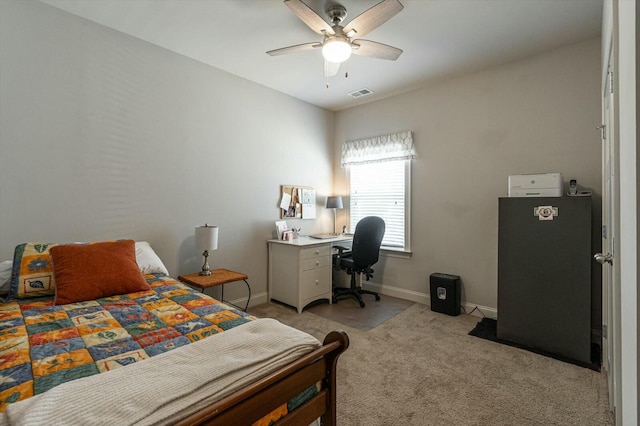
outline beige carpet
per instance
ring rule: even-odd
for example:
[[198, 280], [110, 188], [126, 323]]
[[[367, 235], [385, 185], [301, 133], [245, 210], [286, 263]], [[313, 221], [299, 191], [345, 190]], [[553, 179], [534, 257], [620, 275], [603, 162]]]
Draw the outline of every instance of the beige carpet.
[[262, 317], [272, 317], [311, 334], [320, 340], [331, 330], [344, 329], [350, 336], [350, 347], [340, 358], [338, 364], [338, 426], [404, 425], [591, 425], [604, 426], [614, 424], [608, 409], [606, 382], [604, 374], [518, 349], [467, 335], [479, 318], [465, 315], [454, 317], [432, 312], [426, 305], [415, 304], [369, 331], [360, 331], [306, 311], [299, 315], [295, 310], [277, 304], [269, 303], [248, 309], [250, 313]]
[[374, 297], [370, 295], [363, 295], [366, 304], [365, 308], [361, 308], [358, 302], [355, 298], [340, 299], [337, 303], [329, 304], [325, 302], [307, 308], [307, 311], [319, 316], [362, 331], [368, 331], [376, 327], [411, 306], [414, 302], [404, 300], [387, 296], [382, 296], [380, 301], [375, 301]]

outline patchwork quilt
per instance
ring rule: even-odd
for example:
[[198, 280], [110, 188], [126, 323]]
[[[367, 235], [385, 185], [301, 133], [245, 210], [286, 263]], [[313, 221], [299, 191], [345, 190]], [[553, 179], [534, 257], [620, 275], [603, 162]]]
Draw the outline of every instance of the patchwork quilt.
[[24, 299], [0, 305], [0, 412], [4, 411], [7, 405], [46, 391], [61, 383], [121, 367], [171, 350], [242, 324], [255, 318], [194, 290], [170, 277], [160, 274], [144, 275], [152, 290], [53, 307], [53, 296], [31, 299]]

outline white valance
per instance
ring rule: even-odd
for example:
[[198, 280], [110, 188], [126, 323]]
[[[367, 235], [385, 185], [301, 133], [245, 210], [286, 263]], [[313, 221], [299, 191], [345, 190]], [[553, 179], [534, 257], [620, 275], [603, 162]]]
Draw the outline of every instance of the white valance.
[[350, 165], [380, 162], [398, 160], [405, 160], [417, 158], [411, 131], [392, 134], [365, 139], [344, 142], [342, 149], [341, 167], [345, 167]]

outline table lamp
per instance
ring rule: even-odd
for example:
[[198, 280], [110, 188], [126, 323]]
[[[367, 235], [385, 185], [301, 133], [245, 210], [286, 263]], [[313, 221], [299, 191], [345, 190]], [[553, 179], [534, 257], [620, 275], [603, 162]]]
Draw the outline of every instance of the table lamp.
[[218, 246], [218, 236], [219, 226], [210, 226], [206, 224], [203, 226], [197, 226], [195, 229], [195, 239], [196, 249], [203, 250], [204, 262], [202, 270], [198, 275], [205, 276], [211, 276], [211, 270], [208, 262], [209, 250], [217, 250]]
[[342, 198], [341, 196], [328, 196], [326, 202], [326, 208], [331, 208], [333, 209], [334, 217], [334, 227], [333, 234], [337, 236], [336, 227], [336, 209], [343, 209], [343, 205]]

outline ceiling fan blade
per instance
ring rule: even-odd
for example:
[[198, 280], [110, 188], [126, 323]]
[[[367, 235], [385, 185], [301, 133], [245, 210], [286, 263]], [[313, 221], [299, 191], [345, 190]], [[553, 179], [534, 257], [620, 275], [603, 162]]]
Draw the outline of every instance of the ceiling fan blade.
[[341, 63], [335, 63], [324, 60], [324, 73], [325, 77], [331, 77], [336, 75], [339, 71]]
[[401, 11], [404, 6], [397, 0], [383, 0], [383, 1], [375, 5], [356, 17], [344, 26], [344, 31], [349, 37], [358, 36], [363, 36], [378, 27]]
[[333, 36], [334, 32], [329, 24], [312, 9], [300, 0], [285, 0], [285, 3], [294, 13], [301, 20], [310, 28], [315, 32], [321, 35], [328, 34]]
[[380, 43], [367, 40], [361, 40], [359, 39], [352, 42], [353, 49], [352, 50], [353, 54], [380, 59], [391, 60], [397, 60], [399, 56], [403, 53], [403, 50], [387, 45]]
[[273, 50], [266, 52], [269, 56], [276, 56], [284, 54], [294, 53], [302, 51], [312, 50], [322, 46], [322, 44], [317, 42], [310, 42], [312, 43], [307, 43], [296, 45], [286, 47]]

